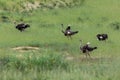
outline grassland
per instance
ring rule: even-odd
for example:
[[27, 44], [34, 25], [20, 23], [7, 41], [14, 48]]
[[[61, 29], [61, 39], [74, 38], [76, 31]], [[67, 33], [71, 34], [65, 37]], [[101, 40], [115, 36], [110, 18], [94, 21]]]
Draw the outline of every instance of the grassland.
[[[7, 16], [8, 18], [6, 19], [0, 18], [0, 79], [3, 80], [119, 80], [120, 76], [119, 77], [120, 71], [119, 69], [120, 65], [120, 61], [119, 63], [120, 57], [120, 41], [119, 39], [120, 29], [116, 29], [116, 26], [112, 24], [118, 24], [119, 26], [120, 20], [120, 13], [119, 9], [120, 1], [118, 0], [98, 0], [100, 1], [92, 0], [88, 0], [84, 2], [84, 5], [80, 6], [65, 7], [54, 9], [43, 9], [39, 8], [35, 10], [28, 12], [11, 11], [7, 10], [3, 10], [0, 12], [0, 16]], [[84, 58], [84, 54], [81, 53], [79, 49], [79, 39], [83, 39], [83, 43], [90, 42], [92, 47], [93, 46], [97, 46], [99, 48], [91, 53], [92, 59], [88, 59]], [[73, 35], [72, 40], [68, 40], [61, 32], [61, 23], [63, 23], [66, 27], [69, 23], [70, 24], [72, 29], [74, 30], [78, 30], [80, 34]], [[22, 22], [28, 23], [32, 26], [23, 32], [22, 33], [15, 29], [15, 25], [12, 22], [17, 21], [17, 23]], [[96, 40], [96, 34], [98, 33], [106, 33], [110, 36], [106, 42], [100, 42]], [[40, 49], [34, 50], [30, 50], [26, 49], [20, 50], [14, 50], [14, 48], [18, 47], [22, 47], [20, 46], [28, 46], [37, 47]]]

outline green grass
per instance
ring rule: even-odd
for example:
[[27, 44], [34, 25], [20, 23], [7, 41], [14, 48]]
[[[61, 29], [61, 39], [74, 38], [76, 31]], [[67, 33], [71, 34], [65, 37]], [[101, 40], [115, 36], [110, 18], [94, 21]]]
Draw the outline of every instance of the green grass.
[[[92, 0], [87, 0], [83, 5], [71, 7], [54, 9], [43, 9], [39, 8], [35, 10], [28, 12], [19, 12], [9, 11], [10, 9], [8, 10], [0, 11], [0, 78], [2, 80], [88, 80], [119, 80], [119, 76], [120, 72], [119, 69], [120, 65], [119, 61], [120, 59], [119, 55], [120, 51], [119, 46], [120, 48], [120, 41], [119, 39], [120, 29], [114, 29], [117, 27], [112, 25], [112, 24], [116, 24], [116, 22], [120, 23], [119, 21], [120, 13], [119, 9], [120, 1], [118, 0], [102, 0], [98, 1]], [[84, 58], [84, 54], [81, 53], [79, 49], [80, 39], [82, 39], [84, 44], [88, 42], [90, 42], [91, 47], [92, 46], [96, 46], [99, 48], [91, 53], [91, 55], [92, 59], [88, 59]], [[72, 30], [77, 30], [80, 32], [79, 33], [73, 36], [71, 41], [69, 40], [62, 34], [61, 29], [61, 24], [65, 24], [65, 28], [69, 23], [71, 26]], [[15, 27], [16, 26], [12, 23], [15, 21], [18, 23], [22, 21], [26, 23], [29, 23], [31, 27], [27, 29], [23, 32], [19, 32]], [[107, 33], [109, 37], [107, 41], [105, 42], [101, 42], [97, 41], [96, 36], [97, 33]], [[18, 50], [13, 50], [13, 48], [18, 47], [20, 46], [34, 46], [39, 48], [39, 50], [28, 50], [26, 49], [22, 51]], [[1, 18], [2, 16], [6, 16], [9, 18], [5, 19]]]

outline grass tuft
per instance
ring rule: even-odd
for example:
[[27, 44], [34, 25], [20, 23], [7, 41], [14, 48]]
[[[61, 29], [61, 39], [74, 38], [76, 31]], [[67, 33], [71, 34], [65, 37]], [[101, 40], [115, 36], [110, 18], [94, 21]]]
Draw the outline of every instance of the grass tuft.
[[50, 53], [48, 54], [44, 54], [40, 56], [35, 55], [31, 55], [21, 56], [23, 55], [15, 56], [3, 57], [0, 61], [1, 66], [6, 67], [10, 69], [13, 68], [21, 71], [25, 71], [27, 68], [27, 70], [31, 69], [29, 70], [36, 68], [39, 70], [46, 70], [61, 69], [65, 69], [65, 70], [67, 69], [69, 65], [67, 61], [66, 61], [62, 55]]

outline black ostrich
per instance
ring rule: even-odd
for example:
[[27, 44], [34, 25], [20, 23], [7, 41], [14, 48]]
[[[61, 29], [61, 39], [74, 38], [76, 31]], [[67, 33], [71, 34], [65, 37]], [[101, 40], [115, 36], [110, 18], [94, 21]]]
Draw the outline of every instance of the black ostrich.
[[83, 53], [87, 56], [85, 57], [89, 56], [90, 58], [90, 53], [88, 53], [94, 50], [98, 48], [96, 47], [90, 47], [89, 45], [90, 43], [89, 42], [86, 44], [82, 46], [82, 40], [80, 40], [80, 49], [82, 52]]
[[17, 24], [16, 29], [17, 29], [22, 32], [23, 31], [25, 31], [23, 30], [27, 28], [31, 26], [29, 24], [21, 23], [19, 24]]
[[[68, 25], [68, 26], [65, 31], [62, 29], [62, 33], [64, 33], [65, 37], [66, 35], [67, 37], [72, 39], [72, 37], [71, 36], [79, 32], [77, 31], [71, 31], [71, 26]], [[62, 24], [62, 28], [64, 27], [62, 23], [61, 26]]]
[[105, 39], [105, 42], [107, 38], [108, 40], [108, 35], [106, 34], [97, 34], [96, 36], [99, 41], [104, 41]]

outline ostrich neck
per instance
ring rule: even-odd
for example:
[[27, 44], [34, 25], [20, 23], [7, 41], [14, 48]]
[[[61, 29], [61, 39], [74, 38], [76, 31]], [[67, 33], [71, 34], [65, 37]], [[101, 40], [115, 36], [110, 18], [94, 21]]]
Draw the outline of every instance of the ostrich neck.
[[62, 24], [62, 32], [64, 32], [64, 26]]
[[80, 47], [82, 47], [82, 41], [80, 39]]

